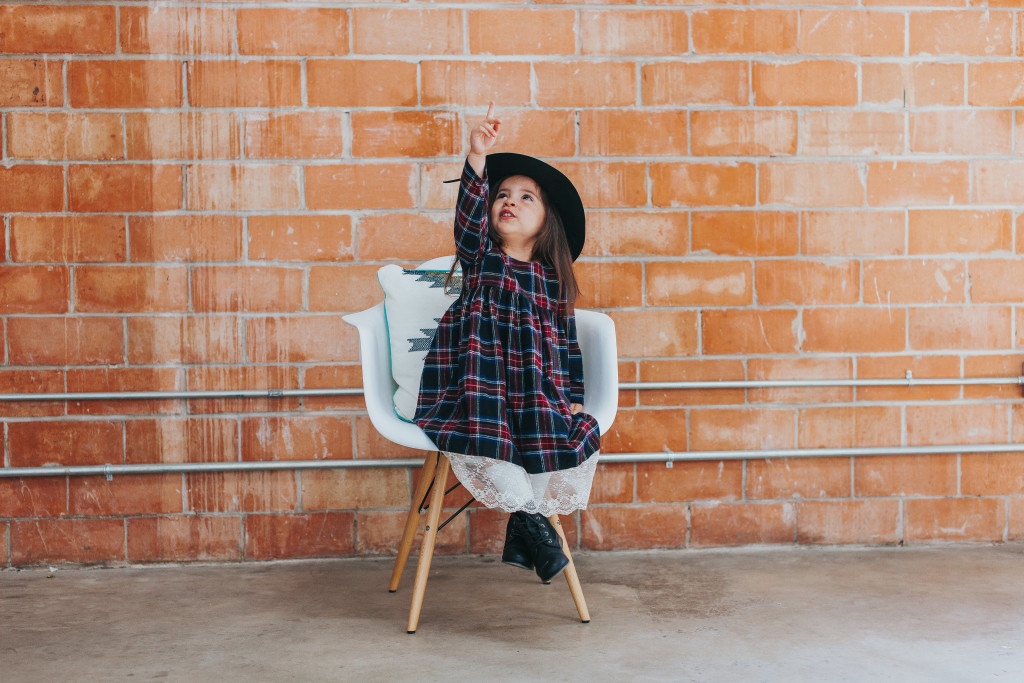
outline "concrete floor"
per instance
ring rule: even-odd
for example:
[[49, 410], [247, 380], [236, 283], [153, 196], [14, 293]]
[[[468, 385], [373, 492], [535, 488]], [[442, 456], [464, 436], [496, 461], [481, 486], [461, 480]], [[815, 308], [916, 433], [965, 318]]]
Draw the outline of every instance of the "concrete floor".
[[5, 682], [167, 679], [173, 681], [455, 681], [472, 680], [857, 681], [864, 680], [929, 681], [1024, 680], [1024, 545], [900, 548], [788, 548], [627, 553], [578, 553], [577, 561], [593, 622], [580, 624], [563, 579], [543, 587], [531, 573], [502, 565], [493, 557], [465, 556], [435, 558], [418, 634], [405, 634], [412, 575], [408, 573], [398, 594], [387, 593], [390, 559], [351, 559], [249, 564], [82, 569], [5, 571], [0, 572], [0, 680]]

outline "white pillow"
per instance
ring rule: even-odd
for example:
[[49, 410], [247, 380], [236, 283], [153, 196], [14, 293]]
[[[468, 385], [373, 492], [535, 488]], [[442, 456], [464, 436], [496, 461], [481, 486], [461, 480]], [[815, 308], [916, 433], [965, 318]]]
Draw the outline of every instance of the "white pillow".
[[411, 422], [415, 413], [424, 361], [441, 318], [455, 300], [461, 287], [461, 272], [457, 269], [453, 284], [454, 294], [445, 294], [444, 282], [449, 270], [417, 269], [405, 269], [397, 265], [387, 265], [378, 270], [378, 280], [385, 294], [385, 311], [389, 340], [392, 374], [398, 386], [393, 397], [396, 413], [402, 419]]

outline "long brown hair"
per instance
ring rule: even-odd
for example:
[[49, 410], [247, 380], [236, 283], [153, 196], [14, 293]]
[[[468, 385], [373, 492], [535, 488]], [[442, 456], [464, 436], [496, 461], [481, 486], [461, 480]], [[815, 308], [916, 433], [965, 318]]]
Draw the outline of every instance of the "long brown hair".
[[[573, 315], [576, 298], [579, 294], [579, 287], [574, 272], [571, 252], [560, 215], [549, 200], [546, 190], [537, 182], [540, 192], [540, 197], [545, 210], [545, 219], [534, 243], [531, 258], [553, 268], [559, 283], [560, 302], [563, 315]], [[487, 209], [488, 237], [499, 248], [503, 246], [502, 238], [490, 220], [491, 211], [497, 192], [489, 192]], [[445, 281], [446, 292], [452, 293], [455, 270], [459, 263], [456, 257]]]

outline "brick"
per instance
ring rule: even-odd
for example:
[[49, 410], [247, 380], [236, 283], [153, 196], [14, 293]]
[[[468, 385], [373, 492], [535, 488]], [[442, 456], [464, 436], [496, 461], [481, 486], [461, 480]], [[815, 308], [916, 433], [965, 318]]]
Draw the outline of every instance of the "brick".
[[31, 478], [8, 478], [0, 479], [0, 518], [29, 517], [62, 517], [67, 515], [67, 477], [33, 477]]
[[796, 508], [794, 503], [741, 503], [721, 504], [713, 503], [696, 503], [692, 508], [691, 546], [696, 547], [729, 546], [753, 544], [795, 543]]
[[283, 215], [279, 216], [251, 216], [248, 220], [248, 257], [257, 260], [326, 262], [352, 260], [354, 256], [353, 233], [350, 216], [319, 216]]
[[[196, 366], [186, 370], [187, 385], [188, 389], [209, 390], [225, 390], [248, 389], [265, 391], [273, 389], [289, 389], [298, 388], [298, 374], [296, 369], [279, 365], [269, 366], [245, 365], [247, 366]], [[193, 414], [221, 412], [236, 413], [297, 410], [299, 403], [295, 398], [247, 398], [245, 399], [196, 399], [188, 401], [188, 411]]]
[[[403, 534], [407, 511], [385, 510], [360, 510], [356, 515], [356, 554], [361, 555], [396, 555]], [[488, 523], [493, 516], [495, 529], [501, 528], [497, 537], [484, 539], [486, 544], [471, 552], [478, 553], [493, 553], [501, 551], [507, 514], [499, 510], [471, 509], [455, 519], [436, 536], [435, 555], [462, 553], [466, 552], [467, 521], [472, 514], [470, 525], [475, 534], [477, 524], [486, 529], [481, 529], [485, 534], [491, 527], [479, 515], [486, 515]], [[422, 519], [413, 541], [413, 552], [417, 552], [422, 545], [424, 526]], [[406, 580], [411, 582], [416, 568], [410, 562], [407, 566]], [[493, 549], [496, 542], [497, 550]]]
[[296, 474], [291, 471], [254, 471], [247, 472], [191, 473], [186, 475], [187, 497], [187, 510], [193, 512], [240, 512], [291, 511], [296, 509], [298, 500], [297, 495]]
[[687, 451], [686, 413], [682, 410], [619, 410], [613, 425], [607, 433], [602, 435], [602, 453], [626, 452], [683, 452]]
[[593, 506], [581, 513], [582, 547], [591, 550], [614, 550], [668, 548], [681, 548], [686, 546], [688, 523], [688, 515], [686, 505], [659, 505], [627, 506]]
[[905, 504], [904, 536], [907, 542], [926, 540], [942, 540], [1003, 541], [1007, 522], [1006, 505], [1004, 499], [990, 498], [945, 498], [941, 499], [908, 500]]
[[904, 132], [904, 117], [902, 113], [843, 111], [811, 112], [802, 115], [800, 132], [800, 151], [805, 156], [847, 156], [898, 155], [903, 153], [905, 141]]
[[[370, 260], [397, 259], [416, 261], [424, 261], [441, 255], [454, 253], [454, 246], [450, 216], [438, 217], [421, 214], [372, 214], [361, 218], [357, 227], [359, 258]], [[346, 277], [347, 271], [337, 271], [340, 277]], [[362, 274], [361, 279], [368, 279], [368, 274]], [[417, 239], [408, 239], [414, 234]]]
[[[869, 378], [898, 379], [904, 377], [908, 369], [914, 378], [933, 378], [956, 377], [960, 376], [960, 358], [955, 356], [916, 355], [918, 356], [880, 356], [857, 358], [858, 378]], [[882, 401], [897, 401], [946, 400], [960, 397], [960, 390], [959, 386], [887, 386], [885, 387], [862, 387], [857, 389], [857, 396], [859, 400]]]
[[0, 212], [6, 213], [21, 212], [57, 212], [64, 210], [64, 170], [57, 166], [33, 165], [15, 165], [0, 168]]
[[309, 106], [349, 107], [394, 106], [412, 106], [417, 104], [417, 83], [418, 71], [416, 63], [396, 60], [325, 60], [309, 59], [307, 63], [307, 97]]
[[74, 215], [52, 216], [25, 216], [11, 216], [10, 233], [11, 260], [18, 262], [113, 262], [125, 260], [127, 249], [124, 217], [114, 216], [78, 216]]
[[701, 312], [701, 348], [703, 353], [712, 355], [723, 354], [791, 353], [798, 350], [797, 329], [797, 312], [792, 310], [775, 309], [735, 310], [710, 310]]
[[399, 507], [409, 507], [411, 493], [408, 472], [403, 468], [383, 468], [379, 469], [327, 470], [303, 471], [301, 485], [303, 510], [326, 510]]
[[801, 544], [894, 544], [901, 541], [901, 523], [900, 502], [896, 500], [850, 500], [846, 501], [801, 501], [797, 507], [797, 542]]
[[[576, 119], [574, 109], [561, 110], [517, 111], [503, 114], [501, 136], [492, 152], [508, 150], [545, 158], [574, 156], [576, 151]], [[454, 171], [456, 177], [460, 176], [461, 166]], [[424, 192], [432, 190], [423, 185]], [[450, 206], [455, 204], [453, 196]]]
[[[585, 110], [580, 112], [580, 154], [591, 156], [633, 156], [686, 155], [688, 150], [687, 141], [687, 116], [685, 111]], [[657, 136], [649, 134], [653, 130], [659, 131]]]
[[90, 564], [124, 560], [124, 546], [125, 522], [121, 519], [45, 519], [12, 522], [10, 535], [11, 561], [14, 566], [27, 566], [45, 564], [75, 563]]
[[108, 6], [68, 5], [51, 6], [31, 5], [8, 5], [0, 9], [0, 53], [67, 53], [92, 54], [113, 53], [116, 49], [116, 9]]
[[232, 516], [201, 516], [190, 515], [132, 518], [127, 520], [127, 560], [133, 563], [141, 562], [228, 561], [241, 559], [242, 518]]
[[969, 181], [969, 168], [967, 162], [886, 162], [882, 163], [869, 163], [867, 167], [867, 203], [872, 206], [944, 205], [968, 203], [970, 194]]
[[299, 62], [284, 60], [233, 59], [216, 61], [193, 61], [188, 64], [189, 104], [196, 107], [284, 107], [301, 105], [301, 66]]
[[556, 61], [552, 62], [534, 62], [535, 83], [534, 96], [537, 104], [542, 107], [603, 107], [632, 105], [636, 103], [636, 82], [635, 65], [625, 62]]
[[871, 11], [812, 10], [801, 10], [799, 45], [801, 54], [844, 54], [871, 57], [902, 56], [904, 52], [904, 15], [893, 12]]
[[152, 7], [128, 7], [120, 7], [120, 31], [119, 38], [122, 52], [149, 54], [230, 54], [235, 31], [234, 12], [227, 9], [201, 8], [192, 7], [180, 8], [166, 6]]
[[747, 468], [746, 494], [749, 499], [828, 498], [849, 497], [851, 492], [851, 472], [850, 457], [823, 457], [819, 458], [787, 458], [750, 461]]
[[161, 262], [228, 261], [241, 259], [243, 255], [242, 242], [243, 226], [242, 221], [238, 216], [189, 214], [184, 215], [150, 216], [130, 216], [129, 229], [131, 249], [131, 260], [135, 262]]
[[688, 218], [686, 213], [668, 211], [648, 212], [628, 211], [591, 211], [587, 217], [587, 242], [584, 250], [587, 255], [602, 256], [624, 256], [643, 255], [680, 256], [689, 253]]
[[338, 113], [316, 111], [304, 113], [264, 113], [247, 115], [243, 123], [245, 154], [247, 158], [306, 159], [341, 157], [344, 153], [344, 118]]
[[970, 110], [914, 112], [910, 114], [910, 147], [912, 152], [975, 156], [1012, 153], [1013, 121], [1010, 111]]
[[798, 413], [799, 448], [860, 447], [875, 447], [898, 446], [901, 441], [901, 410], [894, 406], [844, 406], [840, 407], [813, 407], [800, 409]]
[[69, 271], [67, 267], [13, 265], [15, 266], [0, 266], [0, 314], [45, 313], [64, 313], [68, 311]]
[[368, 417], [357, 416], [355, 420], [356, 438], [356, 458], [366, 459], [371, 458], [377, 459], [388, 458], [411, 458], [422, 461], [424, 457], [424, 452], [418, 449], [414, 449], [396, 444], [381, 436], [372, 425]]
[[336, 316], [326, 316], [316, 316], [253, 318], [246, 320], [247, 357], [252, 361], [276, 363], [358, 361], [358, 331]]
[[[805, 338], [801, 348], [806, 352], [879, 352], [904, 350], [906, 346], [906, 325], [904, 310], [886, 308], [816, 308], [803, 311], [803, 330]], [[872, 335], [865, 335], [864, 330], [872, 330]]]
[[716, 62], [661, 62], [643, 65], [641, 69], [641, 88], [642, 104], [649, 106], [659, 106], [672, 105], [689, 106], [694, 104], [743, 106], [749, 104], [750, 82], [747, 63], [738, 61], [720, 61]]
[[965, 267], [962, 261], [943, 260], [908, 259], [902, 260], [864, 261], [863, 266], [863, 295], [865, 303], [874, 304], [927, 303], [963, 303], [965, 299]]
[[1013, 497], [1008, 500], [1007, 505], [1008, 509], [1007, 536], [1006, 540], [1011, 541], [1019, 540], [1024, 537], [1024, 498], [1018, 497]]
[[801, 236], [802, 252], [809, 255], [840, 255], [844, 256], [867, 255], [889, 256], [903, 254], [905, 250], [905, 218], [903, 212], [887, 211], [809, 211], [801, 214], [802, 231]]
[[744, 470], [742, 461], [676, 461], [670, 469], [663, 463], [637, 463], [636, 497], [638, 502], [652, 503], [679, 502], [702, 500], [733, 501], [743, 499]]
[[[963, 360], [963, 373], [965, 377], [1017, 378], [1021, 375], [1021, 364], [1019, 358], [1000, 354], [989, 356], [965, 356]], [[1019, 398], [1021, 391], [1020, 385], [1015, 382], [1011, 384], [963, 386], [963, 393], [965, 399], [994, 399], [1011, 400]]]
[[744, 450], [786, 449], [795, 447], [795, 411], [779, 409], [714, 408], [696, 408], [690, 411], [690, 451], [727, 450], [737, 449]]
[[[646, 382], [671, 381], [703, 381], [742, 380], [746, 378], [742, 361], [736, 360], [715, 360], [689, 359], [687, 360], [660, 360], [644, 361], [639, 364], [639, 381]], [[741, 404], [745, 402], [745, 391], [741, 389], [673, 389], [661, 390], [647, 389], [639, 393], [642, 405], [662, 406], [691, 405], [726, 405]], [[620, 382], [632, 380], [620, 372]]]
[[529, 8], [497, 9], [471, 10], [467, 11], [469, 50], [471, 54], [506, 55], [570, 55], [575, 53], [576, 36], [576, 14], [573, 10]]
[[357, 265], [353, 266], [314, 266], [309, 270], [309, 311], [334, 312], [364, 310], [383, 300], [383, 292], [380, 287], [377, 278], [378, 265]]
[[645, 165], [641, 163], [627, 162], [563, 162], [556, 165], [560, 170], [568, 176], [580, 193], [584, 206], [588, 208], [632, 208], [646, 204], [646, 188]]
[[410, 208], [415, 207], [416, 167], [411, 164], [350, 164], [348, 165], [312, 166], [305, 168], [306, 208], [313, 210], [345, 209]]
[[[324, 415], [316, 416], [268, 416], [242, 419], [241, 431], [242, 435], [241, 449], [242, 459], [249, 461], [312, 460], [348, 459], [352, 457], [352, 427], [350, 418]], [[304, 478], [311, 473], [303, 472]]]
[[97, 113], [11, 113], [8, 117], [8, 153], [11, 158], [40, 159], [108, 160], [123, 158], [123, 135], [120, 115], [115, 114]]
[[286, 55], [333, 56], [349, 54], [349, 24], [347, 11], [342, 8], [268, 8], [264, 9], [239, 9], [236, 14], [239, 53], [255, 55]]
[[719, 212], [696, 212], [692, 214], [692, 247], [694, 251], [706, 251], [718, 255], [741, 256], [788, 256], [797, 254], [799, 243], [799, 216], [796, 212], [774, 211], [769, 212], [749, 211], [723, 211]]
[[129, 420], [125, 422], [126, 463], [140, 463], [219, 462], [239, 460], [239, 427], [237, 418], [161, 418]]
[[456, 9], [394, 9], [356, 8], [351, 13], [353, 39], [352, 51], [357, 54], [407, 54], [411, 55], [430, 54], [458, 54], [462, 52], [463, 40], [463, 12]]
[[910, 308], [909, 313], [909, 336], [910, 348], [917, 350], [938, 350], [963, 349], [970, 350], [993, 349], [1008, 349], [1012, 346], [1011, 312], [1009, 308], [986, 306], [944, 306], [933, 308]]
[[124, 358], [122, 321], [118, 318], [102, 317], [32, 317], [28, 318], [8, 318], [7, 326], [8, 362], [13, 365], [66, 365], [89, 364], [121, 364]]
[[37, 467], [51, 465], [88, 465], [117, 464], [123, 461], [122, 429], [120, 423], [109, 421], [56, 421], [40, 422], [11, 422], [7, 424], [8, 435], [7, 444], [10, 467]]
[[[469, 552], [475, 554], [500, 554], [503, 549], [505, 533], [509, 515], [500, 509], [490, 509], [482, 508], [469, 510], [465, 513], [469, 520]], [[393, 542], [389, 552], [393, 554], [397, 552], [397, 542]], [[397, 538], [401, 536], [401, 528], [396, 526], [394, 534]], [[574, 538], [569, 542], [574, 549], [577, 545]], [[439, 542], [442, 538], [447, 538], [447, 534], [442, 533], [438, 537]], [[413, 547], [418, 547], [420, 540], [415, 540]], [[382, 513], [368, 513], [372, 514], [384, 514]]]
[[1009, 12], [952, 11], [948, 12], [910, 12], [907, 35], [909, 54], [989, 56], [1013, 54], [1013, 15]]
[[790, 10], [760, 9], [712, 9], [693, 12], [692, 18], [692, 32], [694, 51], [699, 54], [741, 54], [762, 53], [778, 55], [796, 53], [798, 41], [798, 12]]
[[1009, 62], [973, 63], [967, 65], [967, 103], [972, 106], [1006, 106], [1017, 107], [1024, 106], [1024, 65], [1018, 60]]
[[22, 107], [27, 106], [63, 106], [63, 61], [58, 59], [51, 60], [45, 59], [0, 59], [0, 106]]
[[[64, 391], [64, 372], [59, 370], [46, 370], [29, 369], [25, 370], [0, 370], [0, 393], [18, 393], [23, 392], [60, 393]], [[0, 404], [0, 417], [22, 417], [63, 415], [65, 408], [64, 403], [53, 401], [11, 401]], [[3, 439], [0, 437], [0, 447], [3, 447]]]
[[145, 60], [72, 61], [68, 63], [67, 85], [71, 106], [78, 108], [152, 108], [181, 106], [184, 101], [180, 61], [165, 59]]
[[[302, 388], [311, 389], [332, 388], [360, 388], [362, 384], [362, 374], [360, 365], [324, 365], [308, 367], [304, 370]], [[307, 410], [338, 410], [351, 409], [364, 410], [365, 406], [361, 394], [351, 396], [327, 396], [321, 397], [309, 396], [303, 398], [303, 407]]]
[[690, 163], [665, 162], [651, 164], [652, 201], [655, 206], [753, 206], [756, 201], [756, 167], [749, 163]]
[[118, 266], [80, 266], [76, 271], [74, 292], [75, 310], [82, 312], [164, 312], [185, 311], [188, 307], [188, 270], [182, 267]]
[[576, 278], [580, 288], [580, 296], [576, 302], [577, 306], [586, 308], [593, 307], [630, 307], [642, 305], [643, 277], [643, 264], [628, 262], [602, 261], [577, 263], [574, 269]]
[[[130, 368], [105, 367], [101, 368], [68, 369], [66, 383], [68, 392], [172, 391], [181, 390], [180, 374], [175, 368]], [[181, 404], [169, 400], [139, 401], [112, 400], [108, 401], [87, 400], [68, 402], [68, 415], [112, 415], [175, 413], [180, 411]]]
[[70, 515], [99, 516], [181, 513], [183, 508], [182, 475], [177, 474], [159, 475], [120, 475], [108, 482], [105, 477], [74, 477], [69, 479]]
[[[852, 362], [845, 358], [812, 357], [810, 358], [779, 358], [757, 359], [753, 358], [748, 360], [748, 375], [751, 380], [765, 380], [846, 379], [851, 378], [853, 374]], [[748, 391], [747, 399], [749, 403], [789, 403], [806, 402], [851, 401], [853, 397], [852, 388], [837, 387], [797, 388], [753, 388]]]
[[458, 116], [450, 112], [355, 112], [351, 113], [352, 139], [352, 153], [354, 157], [415, 157], [446, 156], [458, 153], [462, 148], [462, 131]]
[[581, 50], [583, 55], [641, 55], [645, 57], [654, 55], [677, 56], [688, 52], [688, 27], [687, 14], [680, 11], [648, 9], [644, 12], [611, 10], [582, 11], [580, 15], [581, 39]]
[[758, 63], [753, 64], [752, 79], [755, 105], [762, 106], [851, 106], [857, 103], [858, 93], [857, 67], [855, 63], [842, 61], [818, 60], [780, 64]]
[[126, 114], [126, 134], [128, 158], [140, 160], [159, 159], [238, 159], [241, 155], [241, 149], [238, 117], [234, 114], [215, 112], [189, 111], [185, 112], [130, 112]]
[[776, 305], [789, 303], [799, 305], [856, 303], [860, 297], [859, 261], [815, 261], [795, 260], [768, 260], [759, 262], [756, 267], [755, 282], [758, 303], [762, 305]]
[[[419, 191], [417, 195], [417, 206], [424, 209], [444, 210], [447, 216], [452, 216], [451, 212], [456, 203], [458, 194], [458, 183], [465, 161], [461, 158], [458, 162], [437, 163], [423, 162], [419, 164], [419, 171], [411, 182], [419, 184]], [[572, 114], [572, 130], [575, 131], [575, 115]], [[452, 180], [457, 182], [445, 183], [444, 180]]]
[[194, 268], [192, 276], [192, 304], [195, 311], [214, 312], [244, 311], [248, 313], [263, 312], [285, 312], [302, 310], [302, 288], [303, 272], [297, 268], [262, 266], [208, 266]]
[[1011, 252], [1013, 241], [1012, 214], [1008, 211], [935, 209], [931, 210], [911, 210], [908, 214], [908, 234], [909, 254], [929, 254]]
[[1007, 410], [1005, 406], [992, 404], [974, 404], [972, 405], [927, 405], [907, 406], [906, 411], [906, 421], [907, 443], [911, 445], [934, 445], [992, 443], [1006, 443], [1010, 436]]
[[1017, 453], [990, 453], [986, 454], [962, 454], [961, 459], [961, 479], [962, 495], [969, 496], [1020, 495], [1024, 490], [1024, 462]]
[[285, 210], [302, 208], [301, 181], [301, 168], [288, 165], [247, 165], [219, 164], [215, 165], [189, 165], [186, 172], [188, 187], [185, 205], [192, 211]]
[[1024, 181], [1019, 176], [1024, 170], [1024, 162], [1016, 161], [979, 161], [974, 164], [974, 202], [985, 204], [1001, 204], [1018, 202], [1024, 192]]
[[606, 463], [597, 468], [591, 490], [590, 504], [629, 503], [634, 502], [634, 489], [636, 485], [635, 468], [632, 463]]
[[758, 197], [761, 204], [776, 204], [813, 207], [851, 207], [862, 206], [864, 202], [864, 183], [859, 166], [854, 162], [800, 162], [796, 163], [770, 162], [761, 165], [760, 170]]
[[745, 306], [753, 303], [752, 270], [750, 262], [724, 261], [691, 261], [686, 263], [672, 262], [651, 262], [646, 265], [647, 303], [653, 306]]
[[247, 559], [261, 560], [350, 555], [355, 552], [354, 526], [355, 520], [353, 513], [348, 512], [332, 513], [280, 515], [247, 515], [243, 523], [245, 539], [244, 554]]
[[965, 65], [958, 63], [935, 63], [931, 62], [911, 63], [866, 62], [862, 64], [862, 103], [867, 104], [877, 104], [918, 107], [939, 105], [948, 106], [963, 105], [965, 96], [964, 77]]
[[692, 111], [690, 117], [692, 154], [700, 156], [772, 156], [791, 155], [797, 153], [797, 116], [796, 112], [774, 111]]
[[689, 311], [664, 311], [643, 310], [639, 311], [617, 311], [611, 312], [617, 331], [618, 352], [620, 357], [639, 357], [692, 355], [697, 352], [698, 338], [697, 318], [696, 313]]
[[237, 318], [230, 316], [161, 316], [157, 317], [133, 316], [127, 319], [128, 362], [145, 364], [156, 363], [237, 363], [243, 360], [243, 344]]
[[1019, 302], [1024, 294], [1024, 287], [1018, 278], [1024, 273], [1023, 264], [1014, 259], [981, 259], [971, 261], [969, 265], [971, 286], [971, 302], [976, 303], [1007, 302]]
[[180, 166], [169, 164], [105, 164], [101, 165], [74, 165], [69, 168], [68, 185], [68, 198], [71, 212], [144, 212], [169, 211], [182, 208], [182, 174]]

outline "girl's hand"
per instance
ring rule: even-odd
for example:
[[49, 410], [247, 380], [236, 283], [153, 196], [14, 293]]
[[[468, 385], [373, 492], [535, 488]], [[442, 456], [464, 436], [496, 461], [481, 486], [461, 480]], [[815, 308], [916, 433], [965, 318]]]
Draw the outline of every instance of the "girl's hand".
[[572, 403], [570, 407], [571, 409], [571, 414], [575, 415], [576, 414], [582, 412], [583, 408], [581, 404], [576, 403]]
[[485, 167], [487, 153], [496, 143], [501, 120], [495, 116], [495, 104], [491, 100], [484, 121], [475, 127], [470, 133], [470, 150], [468, 157], [470, 164], [478, 175], [482, 175]]

